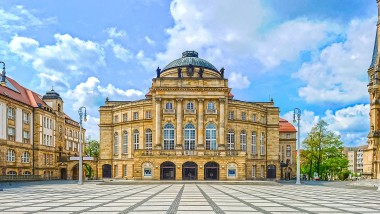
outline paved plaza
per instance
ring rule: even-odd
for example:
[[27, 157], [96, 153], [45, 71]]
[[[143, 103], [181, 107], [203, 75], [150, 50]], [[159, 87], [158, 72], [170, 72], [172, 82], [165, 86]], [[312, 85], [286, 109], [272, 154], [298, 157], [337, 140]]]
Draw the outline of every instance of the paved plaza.
[[171, 184], [125, 185], [97, 185], [93, 183], [87, 183], [81, 186], [71, 183], [35, 185], [28, 185], [11, 188], [6, 188], [0, 192], [0, 213], [97, 213], [101, 214], [122, 213], [199, 213], [203, 214], [214, 213], [333, 213], [380, 213], [380, 192], [372, 190], [348, 189], [319, 186], [304, 185], [300, 186], [292, 185], [276, 185], [272, 186], [250, 185], [212, 184], [205, 183]]

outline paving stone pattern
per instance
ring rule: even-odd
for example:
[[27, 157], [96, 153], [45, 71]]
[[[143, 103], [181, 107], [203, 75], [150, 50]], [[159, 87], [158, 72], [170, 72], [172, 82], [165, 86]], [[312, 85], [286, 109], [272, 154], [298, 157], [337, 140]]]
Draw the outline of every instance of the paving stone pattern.
[[177, 213], [181, 214], [194, 213], [202, 214], [215, 213], [235, 214], [264, 213], [380, 213], [380, 192], [369, 190], [360, 190], [315, 186], [279, 185], [275, 186], [211, 184], [192, 183], [194, 184], [160, 184], [138, 185], [103, 185], [87, 184], [80, 186], [76, 184], [58, 184], [27, 186], [5, 189], [0, 194], [0, 213], [10, 213], [14, 214], [23, 213], [52, 213], [75, 214], [80, 213], [93, 214], [134, 213], [141, 214], [145, 213], [158, 214]]

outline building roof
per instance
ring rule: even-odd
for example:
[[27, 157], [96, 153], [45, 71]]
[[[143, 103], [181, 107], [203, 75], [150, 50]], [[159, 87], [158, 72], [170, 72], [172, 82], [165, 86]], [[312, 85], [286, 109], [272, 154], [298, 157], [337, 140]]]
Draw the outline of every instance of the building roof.
[[296, 128], [290, 123], [286, 120], [282, 118], [280, 118], [279, 121], [280, 128], [279, 129], [280, 132], [297, 132]]
[[376, 62], [376, 60], [378, 53], [378, 40], [377, 42], [378, 38], [377, 39], [378, 35], [378, 32], [376, 32], [375, 42], [374, 47], [372, 59], [370, 66], [370, 68], [373, 68]]
[[190, 64], [195, 67], [200, 67], [212, 70], [218, 73], [220, 72], [209, 62], [203, 59], [199, 58], [198, 57], [198, 53], [195, 51], [186, 51], [182, 53], [182, 57], [171, 62], [166, 66], [164, 68], [161, 72], [161, 73], [167, 70], [174, 68], [181, 67], [185, 67], [190, 65]]
[[32, 107], [38, 107], [47, 106], [47, 104], [43, 101], [41, 96], [35, 92], [32, 91], [24, 87], [19, 84], [14, 80], [8, 77], [6, 77], [7, 86], [0, 86], [0, 94], [2, 95], [23, 103]]
[[58, 94], [60, 93], [55, 92], [53, 88], [51, 91], [46, 92], [46, 94], [41, 98], [46, 99], [61, 99], [60, 95]]

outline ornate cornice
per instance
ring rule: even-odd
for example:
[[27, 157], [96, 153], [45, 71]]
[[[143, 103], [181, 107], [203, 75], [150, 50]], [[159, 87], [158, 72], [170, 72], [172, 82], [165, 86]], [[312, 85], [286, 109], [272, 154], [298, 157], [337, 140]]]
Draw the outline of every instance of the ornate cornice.
[[206, 88], [208, 87], [194, 87], [190, 88], [186, 87], [166, 87], [164, 88], [154, 88], [155, 91], [228, 91], [228, 88], [212, 87]]

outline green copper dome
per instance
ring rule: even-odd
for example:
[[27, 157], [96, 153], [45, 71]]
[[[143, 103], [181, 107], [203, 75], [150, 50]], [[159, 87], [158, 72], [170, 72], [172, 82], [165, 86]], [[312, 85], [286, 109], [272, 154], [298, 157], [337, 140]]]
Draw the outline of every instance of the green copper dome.
[[218, 71], [212, 64], [205, 60], [200, 58], [198, 58], [198, 53], [195, 51], [186, 51], [182, 53], [182, 58], [177, 59], [169, 63], [161, 72], [161, 73], [167, 70], [178, 67], [185, 67], [191, 64], [192, 65], [195, 67], [200, 67], [208, 69], [215, 71], [219, 73]]

